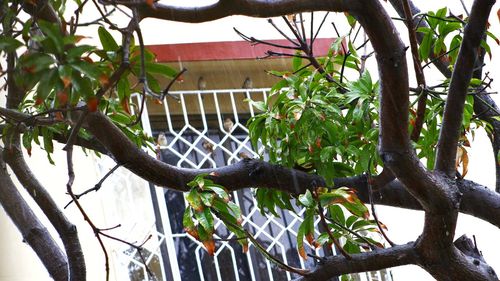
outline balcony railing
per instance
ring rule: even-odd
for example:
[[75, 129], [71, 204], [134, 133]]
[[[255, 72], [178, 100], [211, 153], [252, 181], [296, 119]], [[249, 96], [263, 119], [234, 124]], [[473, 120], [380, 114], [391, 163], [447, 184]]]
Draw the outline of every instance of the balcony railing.
[[[118, 192], [117, 203], [122, 204], [121, 197], [126, 198], [128, 206], [134, 210], [149, 211], [148, 215], [134, 216], [135, 211], [122, 210], [122, 220], [129, 221], [122, 230], [122, 235], [129, 236], [129, 241], [139, 241], [150, 235], [152, 237], [145, 245], [145, 262], [159, 280], [289, 280], [294, 278], [291, 273], [280, 270], [263, 257], [251, 245], [248, 252], [244, 254], [236, 241], [230, 239], [235, 237], [218, 221], [215, 226], [215, 238], [225, 238], [217, 243], [217, 249], [213, 257], [208, 255], [201, 244], [183, 231], [182, 217], [186, 204], [183, 194], [175, 191], [154, 187], [132, 175], [128, 171], [121, 169], [107, 180], [106, 184], [120, 187]], [[261, 145], [252, 148], [245, 123], [256, 113], [247, 100], [267, 100], [269, 89], [252, 89], [250, 90], [222, 90], [179, 92], [170, 93], [177, 98], [167, 97], [161, 105], [150, 105], [144, 110], [142, 120], [145, 131], [155, 137], [160, 133], [166, 134], [167, 142], [161, 149], [160, 158], [171, 165], [194, 168], [217, 167], [240, 161], [242, 157], [256, 157], [265, 151]], [[242, 208], [243, 224], [271, 253], [293, 267], [309, 268], [315, 265], [314, 259], [303, 260], [297, 253], [296, 242], [298, 227], [303, 220], [301, 216], [304, 210], [297, 209], [297, 213], [281, 210], [278, 217], [268, 214], [260, 214], [251, 189], [233, 192], [233, 200]], [[122, 270], [117, 270], [117, 280], [149, 280], [144, 263], [135, 250], [118, 245], [114, 252], [118, 262], [123, 266]], [[354, 280], [392, 280], [389, 270], [350, 276]], [[321, 256], [325, 249], [317, 249], [315, 254]], [[109, 169], [103, 164], [103, 174]], [[118, 220], [121, 211], [115, 211]]]

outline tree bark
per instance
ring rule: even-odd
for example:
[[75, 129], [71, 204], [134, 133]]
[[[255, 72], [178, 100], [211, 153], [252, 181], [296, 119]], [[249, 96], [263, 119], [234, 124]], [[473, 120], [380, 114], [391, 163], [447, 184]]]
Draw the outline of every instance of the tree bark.
[[[3, 161], [3, 156], [0, 156], [0, 185], [1, 189], [0, 196], [0, 203], [12, 221], [16, 226], [23, 237], [23, 241], [31, 247], [45, 267], [52, 278], [58, 281], [68, 281], [67, 257], [60, 249], [47, 230], [38, 219], [17, 189], [12, 181]], [[0, 153], [10, 153], [7, 151], [0, 151]]]

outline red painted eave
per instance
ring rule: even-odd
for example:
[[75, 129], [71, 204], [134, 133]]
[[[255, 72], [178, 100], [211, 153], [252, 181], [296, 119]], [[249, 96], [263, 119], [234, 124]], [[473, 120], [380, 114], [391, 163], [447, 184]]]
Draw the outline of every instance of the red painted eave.
[[[252, 45], [248, 42], [244, 41], [227, 41], [225, 42], [191, 43], [179, 44], [157, 45], [150, 45], [146, 47], [156, 54], [157, 62], [198, 61], [238, 60], [245, 59], [254, 59], [258, 57], [264, 57], [269, 50], [280, 53], [293, 54], [295, 50], [270, 46], [262, 44]], [[313, 48], [313, 52], [315, 56], [325, 56], [335, 39], [333, 38], [319, 38], [314, 41]], [[292, 46], [292, 44], [286, 40], [266, 40], [266, 41], [277, 45]]]

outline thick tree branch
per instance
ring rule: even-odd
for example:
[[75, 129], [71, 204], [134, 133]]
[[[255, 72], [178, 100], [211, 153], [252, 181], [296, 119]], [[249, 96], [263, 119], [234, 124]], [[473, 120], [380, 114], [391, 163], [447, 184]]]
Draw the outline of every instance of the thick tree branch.
[[[460, 212], [466, 214], [473, 216], [488, 222], [500, 228], [500, 195], [485, 186], [479, 184], [468, 180], [456, 180], [456, 184], [459, 191], [462, 194], [460, 206]], [[399, 180], [395, 180], [382, 187], [377, 187], [373, 195], [373, 200], [375, 204], [397, 207], [416, 210], [424, 210], [419, 202], [409, 193], [404, 185]], [[336, 188], [345, 186], [355, 189], [360, 199], [364, 202], [369, 202], [369, 192], [367, 178], [365, 175], [347, 178], [339, 178], [334, 180]]]
[[476, 0], [472, 6], [471, 15], [464, 31], [463, 39], [457, 60], [452, 74], [448, 97], [445, 106], [442, 126], [437, 146], [436, 165], [435, 163], [436, 170], [443, 172], [450, 177], [455, 176], [455, 160], [457, 147], [463, 115], [464, 105], [470, 81], [472, 77], [478, 49], [485, 33], [488, 17], [495, 0]]
[[18, 229], [23, 237], [23, 239], [34, 251], [48, 271], [51, 277], [57, 281], [68, 281], [67, 259], [65, 255], [51, 236], [47, 230], [38, 219], [17, 189], [12, 181], [3, 161], [3, 153], [10, 153], [2, 150], [0, 153], [0, 203], [6, 212]]
[[[120, 163], [129, 163], [127, 167], [139, 176], [160, 186], [180, 191], [187, 191], [185, 183], [190, 182], [199, 173], [213, 173], [213, 178], [230, 190], [235, 190], [257, 186], [279, 189], [292, 194], [304, 193], [306, 189], [324, 185], [325, 181], [318, 176], [288, 169], [253, 159], [248, 159], [226, 167], [215, 169], [195, 170], [174, 167], [157, 160], [141, 150], [124, 135], [107, 117], [100, 113], [93, 113], [91, 124], [87, 121], [84, 125], [97, 128], [91, 132], [104, 140], [106, 145], [103, 149], [110, 152], [112, 157]], [[460, 207], [460, 211], [487, 221], [500, 228], [500, 196], [486, 187], [467, 180], [457, 180], [458, 189], [463, 194]], [[373, 201], [377, 204], [416, 210], [423, 210], [421, 205], [407, 190], [403, 183], [398, 180], [394, 180], [383, 186], [375, 186]], [[369, 202], [368, 194], [367, 177], [363, 175], [354, 177], [334, 179], [335, 188], [346, 186], [357, 190], [358, 195], [363, 202]], [[272, 176], [274, 170], [280, 171], [276, 177]], [[280, 177], [291, 179], [292, 185], [289, 180], [280, 181]], [[105, 141], [109, 137], [115, 141]], [[251, 172], [256, 173], [249, 177]], [[295, 174], [296, 180], [292, 181]], [[259, 173], [263, 174], [257, 177]]]
[[88, 114], [83, 125], [91, 133], [104, 145], [114, 157], [117, 162], [143, 178], [157, 185], [181, 191], [188, 191], [187, 184], [197, 175], [202, 173], [211, 174], [211, 179], [231, 190], [236, 190], [251, 187], [260, 187], [275, 188], [296, 195], [303, 193], [307, 189], [325, 185], [324, 180], [319, 176], [299, 171], [287, 169], [280, 166], [252, 159], [246, 159], [233, 165], [214, 169], [189, 169], [172, 166], [157, 160], [139, 148], [133, 143], [102, 113], [97, 112]]
[[79, 280], [86, 280], [86, 268], [82, 249], [79, 240], [76, 227], [69, 221], [43, 186], [38, 181], [25, 161], [21, 151], [18, 134], [11, 136], [10, 151], [5, 155], [5, 159], [14, 172], [17, 178], [29, 193], [53, 226], [59, 235], [63, 243], [68, 259], [70, 275], [70, 280], [74, 281]]
[[121, 1], [108, 1], [109, 4], [116, 3], [137, 7], [141, 18], [145, 18], [150, 17], [160, 19], [187, 22], [196, 23], [214, 20], [233, 15], [242, 15], [256, 17], [272, 17], [309, 11], [346, 11], [355, 6], [360, 6], [362, 1], [329, 0], [325, 1], [293, 0], [259, 1], [257, 0], [219, 0], [218, 2], [211, 5], [201, 7], [191, 8], [171, 6], [159, 3], [157, 3], [151, 6], [143, 2], [139, 4], [137, 2]]
[[410, 243], [405, 245], [400, 245], [385, 249], [378, 249], [374, 251], [351, 255], [351, 259], [347, 259], [342, 256], [332, 256], [320, 261], [319, 265], [310, 273], [300, 278], [296, 279], [296, 281], [305, 281], [312, 280], [316, 281], [329, 280], [333, 277], [344, 274], [371, 271], [398, 266], [417, 263], [418, 259], [417, 253], [414, 250], [414, 243]]
[[[7, 149], [2, 156], [1, 165], [4, 166], [3, 159], [11, 166], [19, 181], [26, 189], [57, 231], [64, 245], [66, 251], [66, 255], [62, 254], [61, 259], [64, 259], [64, 276], [54, 276], [54, 279], [61, 280], [81, 281], [86, 280], [86, 270], [83, 254], [77, 233], [76, 227], [70, 223], [49, 194], [37, 180], [24, 160], [20, 145], [19, 124], [34, 126], [38, 124], [45, 125], [51, 125], [52, 118], [48, 118], [26, 115], [11, 108], [17, 108], [24, 97], [25, 93], [18, 88], [12, 75], [8, 75], [7, 80], [9, 85], [7, 99], [6, 103], [8, 108], [0, 108], [0, 114], [17, 122], [17, 126], [6, 131], [4, 140]], [[52, 255], [54, 251], [61, 251], [57, 245], [51, 245], [53, 241], [51, 236], [43, 233], [37, 238], [42, 239], [39, 243], [45, 243], [54, 249], [47, 251], [47, 256], [39, 256], [46, 265], [51, 263]], [[15, 55], [9, 54], [9, 63], [10, 69], [14, 69], [15, 65]], [[41, 9], [47, 13], [52, 7], [46, 2], [47, 7], [37, 7], [37, 9]], [[6, 207], [7, 212], [14, 212], [11, 209]], [[52, 276], [53, 274], [50, 268], [46, 266]], [[31, 211], [26, 204], [26, 210]], [[23, 199], [21, 197], [15, 200], [18, 201]], [[41, 230], [46, 232], [46, 228]], [[26, 223], [34, 223], [26, 221]]]

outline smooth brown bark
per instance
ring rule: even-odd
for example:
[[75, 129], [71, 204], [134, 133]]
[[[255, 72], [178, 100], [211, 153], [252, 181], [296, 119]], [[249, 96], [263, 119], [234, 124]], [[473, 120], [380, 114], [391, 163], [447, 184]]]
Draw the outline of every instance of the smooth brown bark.
[[14, 224], [18, 229], [22, 236], [24, 241], [31, 247], [45, 267], [52, 278], [57, 281], [68, 281], [67, 259], [65, 254], [61, 251], [59, 247], [43, 224], [39, 220], [36, 215], [31, 209], [17, 189], [11, 179], [6, 169], [2, 154], [9, 152], [1, 150], [0, 153], [0, 204], [4, 209]]
[[5, 154], [6, 161], [12, 169], [22, 186], [26, 189], [33, 199], [43, 212], [57, 232], [62, 240], [67, 257], [68, 268], [71, 275], [69, 280], [73, 281], [86, 280], [86, 269], [85, 262], [76, 227], [67, 218], [47, 191], [37, 179], [25, 161], [19, 146], [19, 134], [12, 136], [13, 142], [8, 153]]

